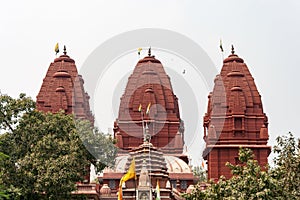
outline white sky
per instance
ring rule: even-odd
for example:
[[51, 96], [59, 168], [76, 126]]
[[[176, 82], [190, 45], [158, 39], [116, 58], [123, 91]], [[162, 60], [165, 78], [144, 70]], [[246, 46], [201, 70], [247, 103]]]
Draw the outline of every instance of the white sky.
[[[194, 1], [156, 0], [148, 1], [142, 0], [98, 1], [13, 1], [2, 1], [0, 9], [0, 47], [1, 62], [0, 85], [1, 92], [15, 97], [23, 91], [34, 99], [38, 92], [49, 65], [55, 57], [53, 49], [56, 42], [67, 45], [68, 54], [74, 59], [79, 69], [90, 53], [103, 42], [110, 38], [123, 32], [141, 28], [160, 28], [172, 30], [187, 36], [196, 42], [205, 50], [219, 70], [222, 62], [219, 47], [219, 41], [222, 37], [226, 57], [230, 52], [230, 45], [234, 43], [237, 54], [244, 59], [255, 79], [256, 84], [262, 96], [264, 110], [269, 118], [270, 145], [274, 144], [276, 136], [292, 131], [296, 136], [300, 137], [299, 117], [300, 109], [298, 105], [300, 101], [300, 95], [298, 87], [300, 83], [299, 73], [300, 23], [300, 0], [255, 0], [241, 1], [235, 0], [221, 1], [217, 0], [205, 1]], [[192, 154], [195, 160], [199, 160], [200, 153], [194, 148]], [[202, 109], [206, 109], [206, 101]], [[201, 113], [201, 120], [204, 113]], [[202, 138], [202, 131], [199, 136]]]

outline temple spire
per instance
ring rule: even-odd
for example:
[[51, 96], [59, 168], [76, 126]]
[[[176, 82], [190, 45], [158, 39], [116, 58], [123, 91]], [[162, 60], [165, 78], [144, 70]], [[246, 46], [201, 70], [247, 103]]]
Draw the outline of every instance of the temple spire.
[[151, 46], [148, 50], [148, 56], [151, 56]]

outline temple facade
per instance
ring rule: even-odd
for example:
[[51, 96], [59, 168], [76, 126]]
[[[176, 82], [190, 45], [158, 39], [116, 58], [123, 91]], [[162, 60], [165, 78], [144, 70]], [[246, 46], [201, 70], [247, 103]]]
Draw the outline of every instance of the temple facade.
[[243, 59], [236, 55], [232, 46], [231, 55], [223, 61], [223, 65], [220, 74], [216, 76], [214, 82], [215, 84], [213, 90], [208, 96], [208, 107], [203, 120], [204, 134], [204, 139], [206, 143], [206, 147], [203, 153], [204, 160], [207, 160], [208, 175], [208, 179], [218, 179], [222, 175], [229, 179], [232, 175], [229, 168], [225, 166], [226, 162], [234, 164], [238, 164], [238, 152], [240, 147], [248, 148], [252, 149], [260, 165], [264, 166], [268, 163], [267, 159], [271, 149], [267, 144], [269, 136], [268, 133], [268, 118], [264, 112], [261, 97], [255, 84], [254, 79]]
[[[133, 159], [135, 159], [136, 178], [129, 180], [122, 184], [123, 199], [131, 200], [140, 199], [153, 199], [157, 194], [157, 187], [160, 192], [160, 199], [164, 200], [171, 199], [182, 199], [181, 194], [192, 190], [195, 180], [187, 155], [183, 154], [184, 144], [184, 123], [180, 116], [178, 100], [173, 91], [171, 80], [165, 71], [162, 63], [151, 54], [151, 49], [149, 49], [148, 55], [138, 61], [129, 78], [123, 94], [120, 98], [120, 103], [118, 117], [113, 124], [114, 136], [118, 150], [115, 167], [105, 169], [97, 178], [99, 183], [90, 183], [88, 175], [85, 182], [77, 184], [78, 190], [73, 194], [86, 194], [91, 199], [118, 199], [120, 179], [127, 171]], [[217, 180], [223, 174], [227, 179], [232, 176], [228, 167], [224, 166], [227, 162], [238, 164], [238, 151], [240, 147], [247, 147], [252, 149], [261, 167], [267, 164], [267, 158], [270, 152], [270, 148], [267, 144], [268, 140], [268, 119], [263, 110], [261, 98], [249, 69], [242, 58], [238, 57], [232, 48], [232, 54], [224, 60], [220, 74], [215, 77], [213, 90], [208, 97], [208, 107], [203, 119], [204, 135], [206, 147], [202, 155], [207, 162], [208, 178]], [[86, 119], [94, 124], [94, 118], [90, 110], [89, 101], [89, 95], [85, 92], [83, 79], [78, 73], [74, 60], [67, 55], [66, 48], [64, 53], [54, 60], [49, 67], [40, 90], [37, 96], [37, 109], [42, 111], [55, 113], [62, 110], [67, 114], [74, 114], [76, 118]]]
[[120, 100], [119, 114], [114, 124], [114, 134], [119, 150], [116, 160], [115, 168], [107, 168], [99, 178], [103, 184], [110, 188], [109, 194], [100, 196], [103, 198], [116, 198], [119, 191], [120, 179], [128, 169], [132, 159], [134, 158], [136, 162], [136, 179], [128, 180], [122, 187], [123, 199], [133, 200], [138, 199], [152, 199], [157, 195], [156, 188], [159, 184], [161, 200], [174, 199], [181, 199], [180, 194], [185, 192], [189, 186], [194, 184], [195, 179], [191, 167], [188, 162], [188, 157], [183, 154], [184, 144], [184, 125], [179, 112], [178, 99], [173, 91], [170, 78], [166, 73], [161, 62], [151, 54], [150, 48], [147, 56], [138, 61], [132, 73], [129, 77], [124, 93]]

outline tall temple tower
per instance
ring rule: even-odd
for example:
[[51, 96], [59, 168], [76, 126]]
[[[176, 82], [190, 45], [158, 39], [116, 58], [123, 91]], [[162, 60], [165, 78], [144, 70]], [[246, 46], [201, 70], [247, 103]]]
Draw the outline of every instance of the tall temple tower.
[[214, 81], [215, 84], [213, 90], [208, 97], [208, 105], [203, 124], [204, 128], [204, 139], [206, 143], [206, 147], [203, 153], [204, 160], [207, 160], [208, 168], [208, 179], [217, 179], [222, 175], [229, 179], [232, 175], [229, 168], [225, 166], [226, 162], [238, 164], [238, 155], [239, 147], [243, 147], [252, 149], [260, 165], [263, 166], [267, 164], [267, 158], [271, 149], [267, 144], [269, 136], [268, 133], [268, 119], [266, 115], [263, 111], [261, 96], [258, 91], [253, 78], [248, 68], [243, 59], [238, 57], [235, 53], [232, 46], [232, 54], [223, 61], [223, 66], [219, 75], [217, 75]]
[[41, 88], [37, 96], [37, 100], [36, 105], [38, 110], [46, 112], [57, 112], [62, 109], [66, 114], [74, 114], [78, 118], [85, 119], [89, 120], [93, 125], [94, 121], [94, 118], [90, 110], [89, 101], [89, 95], [85, 91], [83, 86], [84, 82], [81, 75], [79, 75], [74, 60], [68, 56], [66, 51], [66, 47], [64, 47], [64, 54], [55, 59], [50, 65], [47, 72], [42, 84]]
[[[152, 199], [155, 195], [155, 188], [158, 184], [160, 188], [160, 200], [177, 199], [181, 199], [180, 194], [187, 191], [187, 187], [194, 184], [194, 177], [191, 168], [188, 164], [187, 156], [183, 154], [184, 139], [183, 137], [184, 127], [179, 113], [178, 100], [173, 91], [169, 76], [166, 73], [161, 62], [151, 55], [151, 49], [149, 49], [148, 55], [138, 62], [128, 80], [124, 93], [121, 98], [118, 117], [114, 124], [114, 136], [117, 140], [117, 146], [120, 147], [116, 161], [115, 167], [105, 169], [99, 179], [102, 183], [110, 188], [110, 194], [105, 194], [101, 193], [101, 197], [116, 199], [118, 191], [123, 193], [123, 199], [133, 200], [138, 199]], [[122, 187], [122, 191], [118, 187], [120, 180], [129, 167], [133, 158], [135, 159], [136, 179], [128, 180]]]
[[120, 102], [119, 115], [114, 125], [114, 134], [117, 141], [117, 146], [122, 149], [126, 150], [130, 150], [137, 147], [143, 143], [143, 127], [148, 126], [151, 137], [151, 143], [156, 147], [161, 149], [165, 153], [181, 155], [183, 151], [183, 131], [184, 133], [183, 123], [180, 117], [178, 105], [178, 100], [173, 91], [169, 76], [166, 73], [160, 61], [151, 55], [151, 49], [149, 49], [148, 56], [140, 60], [128, 80], [126, 88]]

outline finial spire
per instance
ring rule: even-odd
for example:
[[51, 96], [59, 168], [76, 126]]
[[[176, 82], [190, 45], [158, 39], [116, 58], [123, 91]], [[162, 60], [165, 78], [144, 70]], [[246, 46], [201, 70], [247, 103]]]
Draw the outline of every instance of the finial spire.
[[151, 56], [151, 45], [150, 48], [148, 50], [148, 56]]
[[146, 125], [144, 136], [144, 142], [150, 142], [151, 136], [149, 133], [149, 128], [147, 122]]
[[231, 53], [234, 54], [235, 54], [234, 47], [235, 46], [231, 45]]
[[66, 45], [64, 45], [64, 50], [63, 48], [64, 52], [63, 52], [65, 56], [67, 53], [66, 49]]

